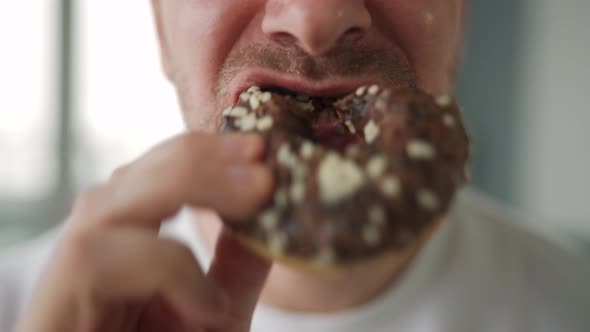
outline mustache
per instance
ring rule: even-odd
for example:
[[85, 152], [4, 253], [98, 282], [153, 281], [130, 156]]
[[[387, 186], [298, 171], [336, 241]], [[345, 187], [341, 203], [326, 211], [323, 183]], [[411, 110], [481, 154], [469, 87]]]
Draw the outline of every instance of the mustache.
[[416, 87], [416, 77], [415, 72], [408, 59], [398, 46], [388, 43], [380, 43], [366, 39], [353, 41], [349, 40], [341, 42], [328, 52], [319, 56], [312, 56], [308, 54], [295, 44], [283, 45], [274, 42], [251, 44], [231, 51], [220, 69], [219, 80], [217, 90], [219, 95], [223, 95], [233, 79], [240, 71], [250, 68], [259, 68], [268, 69], [282, 73], [300, 76], [312, 80], [318, 81], [332, 77], [339, 77], [352, 78], [360, 76], [373, 76], [377, 79], [389, 84], [399, 86]]

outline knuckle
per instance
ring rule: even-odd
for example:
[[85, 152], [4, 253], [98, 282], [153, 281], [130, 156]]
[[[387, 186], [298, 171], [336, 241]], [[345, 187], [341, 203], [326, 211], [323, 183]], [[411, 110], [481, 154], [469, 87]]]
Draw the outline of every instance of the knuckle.
[[104, 187], [94, 187], [85, 191], [78, 196], [75, 201], [73, 209], [73, 216], [82, 216], [86, 215], [90, 211], [95, 210], [100, 204], [103, 198], [104, 192]]
[[97, 237], [95, 234], [87, 230], [78, 230], [71, 230], [66, 234], [62, 240], [58, 250], [58, 260], [64, 269], [73, 271], [76, 273], [92, 274], [92, 263], [95, 251], [93, 250]]

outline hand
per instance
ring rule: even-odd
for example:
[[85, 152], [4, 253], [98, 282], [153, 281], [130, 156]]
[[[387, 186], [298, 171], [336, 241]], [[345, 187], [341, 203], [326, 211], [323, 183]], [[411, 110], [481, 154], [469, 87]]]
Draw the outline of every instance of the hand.
[[271, 192], [272, 180], [270, 171], [256, 162], [261, 156], [264, 148], [262, 140], [257, 136], [189, 133], [165, 142], [131, 164], [116, 171], [108, 183], [87, 192], [78, 199], [66, 224], [63, 235], [41, 279], [17, 330], [21, 332], [60, 332], [99, 331], [103, 332], [154, 331], [219, 331], [248, 332], [252, 314], [270, 267], [267, 263], [244, 249], [228, 234], [222, 231], [210, 270], [205, 274], [188, 248], [175, 241], [157, 237], [161, 222], [174, 214], [185, 204], [213, 209], [229, 220], [244, 220], [263, 204]]

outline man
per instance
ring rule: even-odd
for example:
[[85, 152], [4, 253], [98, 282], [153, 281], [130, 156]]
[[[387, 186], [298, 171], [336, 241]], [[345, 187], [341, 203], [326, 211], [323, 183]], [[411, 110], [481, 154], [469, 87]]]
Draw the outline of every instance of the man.
[[[463, 28], [464, 0], [408, 0], [153, 0], [165, 71], [177, 90], [188, 132], [164, 142], [130, 164], [117, 170], [108, 182], [81, 195], [56, 240], [52, 236], [18, 251], [18, 256], [7, 253], [1, 271], [4, 276], [0, 321], [10, 329], [21, 306], [10, 299], [27, 299], [16, 328], [18, 332], [122, 331], [226, 331], [230, 332], [305, 331], [586, 331], [589, 326], [590, 293], [584, 282], [590, 279], [589, 266], [545, 239], [513, 225], [504, 211], [472, 192], [464, 192], [442, 226], [428, 242], [415, 245], [402, 261], [370, 261], [332, 275], [299, 271], [283, 265], [272, 265], [247, 251], [222, 229], [219, 219], [244, 220], [270, 197], [273, 181], [269, 171], [257, 162], [265, 147], [257, 136], [214, 134], [220, 122], [220, 111], [232, 104], [238, 94], [250, 85], [276, 86], [313, 95], [339, 94], [370, 82], [420, 87], [433, 94], [452, 93], [455, 67]], [[161, 230], [162, 223], [182, 210], [175, 220]], [[35, 282], [32, 294], [26, 290]]]

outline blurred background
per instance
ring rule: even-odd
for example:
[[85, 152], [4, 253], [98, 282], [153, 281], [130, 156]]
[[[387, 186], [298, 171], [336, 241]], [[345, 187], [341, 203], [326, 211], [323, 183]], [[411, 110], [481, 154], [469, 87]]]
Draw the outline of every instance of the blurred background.
[[[0, 3], [0, 187], [0, 247], [34, 237], [63, 220], [77, 192], [91, 184], [104, 181], [115, 167], [134, 158], [159, 141], [183, 130], [173, 88], [165, 81], [160, 70], [155, 33], [148, 1], [88, 0], [20, 0]], [[588, 38], [590, 1], [582, 0], [499, 0], [493, 1], [473, 0], [471, 6], [463, 63], [460, 73], [458, 95], [466, 110], [466, 117], [474, 144], [472, 166], [474, 186], [528, 216], [532, 223], [565, 236], [583, 249], [590, 240], [590, 113], [586, 102], [590, 94], [590, 43]]]

